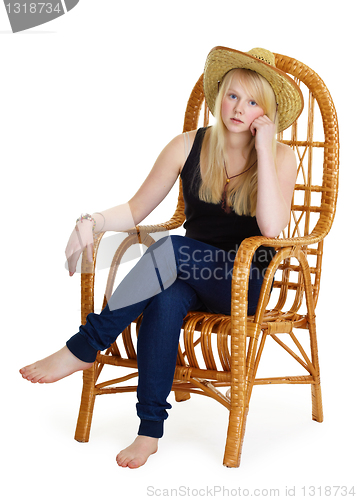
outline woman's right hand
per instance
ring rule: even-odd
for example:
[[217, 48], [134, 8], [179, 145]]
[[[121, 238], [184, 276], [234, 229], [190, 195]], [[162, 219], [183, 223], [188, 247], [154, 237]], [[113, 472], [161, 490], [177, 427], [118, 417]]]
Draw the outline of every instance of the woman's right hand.
[[86, 219], [82, 219], [81, 221], [77, 222], [75, 228], [71, 234], [65, 252], [68, 264], [69, 274], [72, 277], [76, 270], [77, 263], [81, 254], [86, 247], [87, 251], [87, 257], [89, 262], [92, 262], [93, 258], [93, 222]]

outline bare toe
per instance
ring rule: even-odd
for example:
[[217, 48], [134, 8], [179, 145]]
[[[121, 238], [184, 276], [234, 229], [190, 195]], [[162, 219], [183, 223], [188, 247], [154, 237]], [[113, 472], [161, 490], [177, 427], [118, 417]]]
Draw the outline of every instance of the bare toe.
[[50, 383], [55, 382], [77, 371], [84, 370], [91, 367], [92, 363], [87, 363], [82, 361], [72, 354], [66, 346], [59, 351], [39, 361], [38, 361], [19, 370], [23, 378], [33, 383]]
[[145, 464], [150, 455], [156, 453], [158, 446], [158, 439], [150, 437], [144, 436], [138, 436], [130, 446], [123, 450], [117, 455], [116, 460], [118, 465], [122, 467], [128, 467], [132, 469], [140, 467]]

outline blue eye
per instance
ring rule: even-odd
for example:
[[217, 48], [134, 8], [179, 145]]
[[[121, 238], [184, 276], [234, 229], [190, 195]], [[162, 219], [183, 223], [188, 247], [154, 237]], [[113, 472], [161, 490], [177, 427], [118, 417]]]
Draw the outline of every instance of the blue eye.
[[237, 96], [234, 94], [229, 94], [229, 97], [232, 99], [237, 99]]
[[252, 100], [250, 100], [249, 103], [250, 104], [253, 106], [257, 106], [257, 105], [256, 101]]

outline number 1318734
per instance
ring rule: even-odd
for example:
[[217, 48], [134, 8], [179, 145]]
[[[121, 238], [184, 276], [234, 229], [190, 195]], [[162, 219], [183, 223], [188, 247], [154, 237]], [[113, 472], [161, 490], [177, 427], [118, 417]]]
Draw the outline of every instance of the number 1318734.
[[9, 14], [31, 13], [34, 14], [50, 14], [55, 13], [60, 14], [62, 11], [62, 7], [60, 3], [52, 2], [18, 2], [12, 3], [5, 4]]
[[340, 497], [354, 496], [356, 495], [354, 487], [340, 486], [321, 486], [317, 487], [313, 486], [309, 486], [307, 487], [302, 487], [302, 492], [304, 497], [311, 497], [315, 496], [320, 497]]

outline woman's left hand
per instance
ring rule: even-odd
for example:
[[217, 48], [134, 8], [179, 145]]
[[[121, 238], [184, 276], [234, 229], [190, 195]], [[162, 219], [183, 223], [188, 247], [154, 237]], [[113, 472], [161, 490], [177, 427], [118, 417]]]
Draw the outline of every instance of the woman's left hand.
[[250, 126], [250, 130], [253, 136], [255, 136], [255, 146], [256, 150], [270, 148], [272, 147], [274, 137], [276, 133], [276, 128], [274, 123], [269, 119], [267, 115], [264, 115], [257, 118], [252, 122]]

